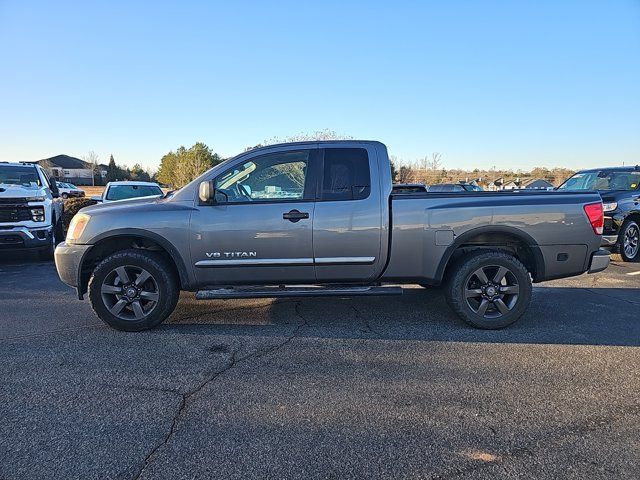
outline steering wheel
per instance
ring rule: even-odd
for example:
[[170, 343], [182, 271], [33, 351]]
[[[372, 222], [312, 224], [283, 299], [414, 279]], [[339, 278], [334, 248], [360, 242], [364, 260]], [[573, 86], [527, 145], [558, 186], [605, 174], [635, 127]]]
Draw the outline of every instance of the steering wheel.
[[245, 200], [251, 201], [253, 200], [249, 192], [245, 187], [245, 186], [238, 182], [238, 183], [235, 184], [239, 197], [244, 199]]

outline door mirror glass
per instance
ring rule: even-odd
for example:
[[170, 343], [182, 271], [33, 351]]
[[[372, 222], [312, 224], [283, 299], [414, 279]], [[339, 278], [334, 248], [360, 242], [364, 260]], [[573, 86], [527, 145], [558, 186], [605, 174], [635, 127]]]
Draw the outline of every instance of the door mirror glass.
[[214, 198], [214, 186], [212, 181], [202, 181], [199, 186], [199, 200], [203, 203], [210, 203]]

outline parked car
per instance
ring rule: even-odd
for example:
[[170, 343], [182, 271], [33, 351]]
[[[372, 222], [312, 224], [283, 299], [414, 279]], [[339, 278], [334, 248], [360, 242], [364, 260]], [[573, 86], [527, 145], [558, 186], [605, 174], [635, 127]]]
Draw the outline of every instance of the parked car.
[[419, 183], [413, 183], [409, 184], [394, 184], [392, 188], [392, 193], [395, 194], [414, 193], [427, 192], [428, 188], [425, 184]]
[[614, 252], [618, 252], [624, 261], [631, 262], [640, 262], [640, 166], [626, 166], [606, 168], [583, 170], [575, 174], [558, 187], [559, 191], [577, 191], [598, 190], [603, 200], [605, 216], [604, 223], [603, 246]]
[[56, 181], [60, 194], [63, 199], [79, 197], [85, 197], [85, 192], [74, 185], [70, 183]]
[[91, 304], [98, 317], [114, 328], [135, 331], [151, 328], [165, 320], [175, 308], [180, 290], [198, 291], [197, 299], [272, 297], [392, 295], [403, 293], [398, 284], [443, 285], [448, 304], [465, 321], [478, 328], [502, 328], [516, 321], [528, 308], [534, 282], [601, 271], [609, 265], [609, 253], [600, 249], [603, 220], [602, 201], [597, 192], [469, 192], [447, 195], [427, 193], [393, 194], [387, 148], [379, 142], [355, 141], [314, 141], [255, 148], [217, 165], [168, 198], [149, 198], [83, 208], [72, 220], [67, 238], [56, 250], [56, 267], [62, 281], [76, 288], [81, 300], [88, 291]]
[[108, 182], [101, 196], [93, 196], [92, 199], [98, 202], [103, 203], [145, 197], [156, 197], [163, 196], [162, 190], [158, 184], [153, 182], [131, 181], [117, 181], [113, 182]]
[[438, 192], [442, 193], [453, 192], [480, 192], [484, 190], [481, 187], [476, 185], [464, 183], [457, 183], [453, 184], [438, 184], [432, 185], [428, 187], [428, 191], [433, 193]]
[[63, 238], [62, 223], [63, 204], [55, 181], [51, 179], [43, 168], [36, 164], [0, 162], [0, 250], [33, 249], [44, 259], [52, 258], [55, 246]]

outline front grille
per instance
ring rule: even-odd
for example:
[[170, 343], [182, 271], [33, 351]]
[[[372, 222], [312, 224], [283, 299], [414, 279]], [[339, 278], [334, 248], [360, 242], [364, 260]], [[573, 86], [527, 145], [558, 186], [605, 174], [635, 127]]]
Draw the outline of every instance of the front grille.
[[21, 197], [15, 197], [13, 198], [0, 198], [0, 205], [6, 204], [15, 205], [26, 204], [27, 202], [27, 198]]
[[32, 220], [32, 216], [30, 211], [28, 207], [16, 206], [0, 206], [0, 222], [4, 223], [9, 222], [16, 222], [27, 221]]

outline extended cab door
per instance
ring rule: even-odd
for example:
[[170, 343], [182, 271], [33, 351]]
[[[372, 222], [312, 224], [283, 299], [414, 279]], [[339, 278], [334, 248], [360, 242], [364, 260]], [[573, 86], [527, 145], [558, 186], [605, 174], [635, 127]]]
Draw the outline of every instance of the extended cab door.
[[210, 205], [197, 205], [191, 219], [191, 255], [198, 284], [217, 285], [281, 283], [313, 283], [315, 279], [312, 242], [312, 224], [314, 216], [317, 159], [318, 149], [312, 146], [242, 157], [215, 178], [216, 202]]
[[[316, 277], [318, 282], [365, 282], [374, 280], [381, 273], [386, 261], [386, 243], [382, 236], [387, 234], [386, 223], [388, 198], [383, 199], [379, 181], [378, 161], [374, 144], [363, 143], [361, 147], [344, 148], [337, 144], [336, 148], [324, 148], [321, 152], [321, 171], [315, 213], [313, 234], [314, 256], [316, 267]], [[391, 182], [389, 177], [388, 184], [390, 190]]]

